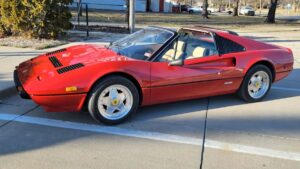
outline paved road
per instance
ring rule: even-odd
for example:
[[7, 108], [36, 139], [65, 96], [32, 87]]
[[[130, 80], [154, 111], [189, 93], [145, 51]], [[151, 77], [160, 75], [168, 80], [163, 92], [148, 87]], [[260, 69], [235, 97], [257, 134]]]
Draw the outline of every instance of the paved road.
[[[203, 168], [208, 169], [234, 168], [239, 169], [268, 168], [272, 169], [287, 168], [293, 169], [300, 168], [300, 60], [299, 50], [300, 43], [295, 34], [277, 33], [244, 33], [243, 35], [268, 42], [290, 47], [294, 50], [296, 59], [294, 72], [286, 79], [274, 85], [266, 99], [260, 103], [246, 104], [233, 95], [220, 96], [141, 108], [127, 123], [118, 126], [110, 127], [95, 123], [87, 113], [46, 113], [39, 107], [29, 100], [22, 100], [16, 95], [3, 99], [0, 104], [0, 169], [41, 168], [126, 168], [130, 169], [139, 168], [177, 168], [181, 169], [199, 168], [202, 159]], [[205, 121], [206, 123], [206, 133], [204, 150], [201, 148], [204, 137]]]
[[300, 16], [277, 16], [276, 19], [281, 20], [289, 21], [294, 22], [299, 21], [300, 20]]

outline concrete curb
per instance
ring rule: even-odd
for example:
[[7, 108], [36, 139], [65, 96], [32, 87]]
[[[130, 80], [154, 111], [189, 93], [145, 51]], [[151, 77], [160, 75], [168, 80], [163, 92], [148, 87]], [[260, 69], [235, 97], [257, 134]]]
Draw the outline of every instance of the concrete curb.
[[6, 98], [7, 98], [13, 95], [17, 94], [17, 90], [16, 90], [15, 86], [11, 86], [3, 90], [0, 90], [0, 100]]

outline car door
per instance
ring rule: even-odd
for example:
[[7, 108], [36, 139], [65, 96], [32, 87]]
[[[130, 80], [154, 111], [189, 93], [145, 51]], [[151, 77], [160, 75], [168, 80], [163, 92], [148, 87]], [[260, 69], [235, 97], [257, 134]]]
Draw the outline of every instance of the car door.
[[[151, 101], [153, 104], [167, 102], [190, 99], [209, 96], [224, 93], [224, 91], [229, 91], [228, 87], [223, 87], [225, 83], [221, 73], [230, 68], [234, 68], [234, 58], [228, 57], [220, 57], [216, 49], [214, 41], [209, 33], [199, 34], [192, 32], [188, 38], [180, 39], [170, 45], [169, 49], [163, 52], [157, 61], [151, 63]], [[183, 65], [176, 64], [180, 59], [183, 59]], [[167, 55], [172, 55], [172, 51], [177, 51], [173, 55], [173, 60]]]

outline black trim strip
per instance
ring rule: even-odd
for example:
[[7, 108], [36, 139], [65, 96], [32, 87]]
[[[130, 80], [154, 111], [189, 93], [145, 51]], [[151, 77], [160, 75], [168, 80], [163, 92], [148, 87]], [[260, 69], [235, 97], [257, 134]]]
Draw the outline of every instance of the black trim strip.
[[[19, 77], [17, 71], [18, 70], [14, 70], [14, 74], [13, 75], [15, 86], [17, 90], [19, 95], [20, 95], [21, 98], [26, 99], [31, 99], [30, 95], [26, 92], [24, 88], [19, 79]], [[18, 90], [18, 87], [22, 87], [23, 90], [21, 91]]]
[[244, 78], [243, 76], [239, 77], [234, 77], [230, 78], [216, 79], [207, 80], [199, 81], [189, 82], [183, 83], [179, 83], [166, 85], [154, 86], [149, 87], [151, 88], [155, 88], [160, 87], [173, 86], [180, 85], [191, 84], [195, 83], [208, 82], [214, 81], [225, 80], [231, 79]]

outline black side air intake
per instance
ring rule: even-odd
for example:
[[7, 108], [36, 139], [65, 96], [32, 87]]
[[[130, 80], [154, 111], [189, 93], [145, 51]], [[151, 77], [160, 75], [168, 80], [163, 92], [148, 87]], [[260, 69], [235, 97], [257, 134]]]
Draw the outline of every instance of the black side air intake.
[[76, 64], [65, 67], [58, 69], [57, 70], [58, 73], [60, 74], [73, 70], [80, 68], [84, 66], [82, 63], [77, 63], [79, 64]]
[[49, 59], [55, 68], [57, 68], [63, 66], [61, 62], [54, 56], [50, 56], [52, 57], [49, 57]]
[[52, 52], [46, 53], [46, 56], [53, 55], [54, 54], [63, 52], [67, 50], [66, 48], [62, 48], [64, 49], [60, 49]]

